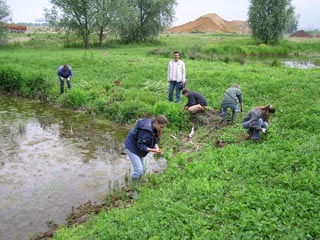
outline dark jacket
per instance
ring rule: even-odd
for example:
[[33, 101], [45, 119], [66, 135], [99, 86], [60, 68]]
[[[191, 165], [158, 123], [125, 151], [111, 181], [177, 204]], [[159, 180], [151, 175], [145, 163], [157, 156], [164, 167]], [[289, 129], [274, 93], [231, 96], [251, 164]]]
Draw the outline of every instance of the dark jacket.
[[242, 122], [248, 122], [249, 120], [249, 128], [258, 130], [262, 128], [261, 127], [259, 121], [260, 117], [263, 121], [266, 121], [266, 117], [257, 109], [251, 109], [246, 115]]
[[140, 157], [144, 157], [148, 154], [147, 149], [147, 147], [152, 148], [154, 148], [157, 143], [158, 143], [158, 139], [156, 137], [156, 132], [153, 128], [153, 119], [141, 119], [143, 120], [139, 120], [135, 127], [130, 130], [125, 140], [125, 147], [135, 154], [139, 156]]
[[189, 91], [188, 97], [188, 101], [186, 105], [185, 106], [185, 107], [189, 107], [199, 104], [203, 106], [207, 106], [207, 102], [205, 98], [205, 97], [200, 94], [196, 92]]

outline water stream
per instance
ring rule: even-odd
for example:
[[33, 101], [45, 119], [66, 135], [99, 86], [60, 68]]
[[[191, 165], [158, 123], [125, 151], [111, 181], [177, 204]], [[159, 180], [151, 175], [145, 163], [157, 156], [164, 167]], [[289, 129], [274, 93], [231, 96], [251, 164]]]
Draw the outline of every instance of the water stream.
[[[59, 224], [65, 223], [65, 219], [71, 212], [72, 208], [82, 204], [89, 200], [93, 202], [102, 202], [104, 197], [112, 188], [124, 186], [124, 176], [129, 174], [131, 166], [130, 161], [124, 153], [123, 140], [128, 130], [117, 126], [107, 121], [98, 121], [85, 114], [48, 107], [40, 103], [27, 101], [22, 99], [0, 96], [0, 240], [22, 240], [27, 239], [37, 233], [48, 230], [47, 222], [53, 222]], [[163, 158], [157, 161], [150, 156], [146, 162], [147, 172], [162, 172], [166, 167], [166, 162]]]

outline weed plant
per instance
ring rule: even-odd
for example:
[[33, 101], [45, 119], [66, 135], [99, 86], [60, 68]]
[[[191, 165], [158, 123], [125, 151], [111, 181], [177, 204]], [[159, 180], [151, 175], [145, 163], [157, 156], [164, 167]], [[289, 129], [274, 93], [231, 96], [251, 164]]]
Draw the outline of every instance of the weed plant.
[[[94, 216], [85, 224], [62, 229], [54, 234], [54, 239], [242, 239], [320, 239], [320, 196], [319, 157], [320, 143], [319, 129], [320, 123], [319, 95], [320, 81], [319, 69], [296, 69], [282, 66], [280, 56], [291, 56], [295, 52], [299, 52], [295, 57], [305, 56], [310, 53], [319, 55], [320, 42], [315, 40], [303, 43], [284, 40], [278, 47], [255, 44], [248, 36], [193, 34], [177, 36], [168, 35], [162, 37], [157, 44], [120, 46], [112, 48], [86, 50], [56, 47], [42, 48], [11, 46], [1, 48], [1, 73], [8, 72], [6, 65], [14, 63], [16, 67], [11, 72], [18, 80], [13, 79], [15, 84], [25, 77], [25, 69], [39, 70], [45, 81], [53, 85], [47, 92], [49, 100], [64, 106], [92, 111], [110, 120], [132, 124], [137, 118], [165, 113], [171, 123], [165, 131], [161, 143], [168, 166], [165, 173], [147, 176], [139, 198], [129, 207], [124, 204]], [[224, 91], [234, 83], [240, 84], [244, 99], [244, 112], [239, 115], [236, 124], [213, 129], [207, 126], [198, 125], [194, 138], [186, 140], [193, 122], [189, 115], [181, 110], [187, 99], [183, 97], [181, 103], [167, 103], [168, 86], [166, 82], [167, 65], [171, 58], [171, 52], [176, 49], [181, 50], [187, 69], [187, 87], [206, 96], [210, 109], [219, 110]], [[241, 126], [241, 121], [247, 111], [254, 107], [270, 103], [275, 106], [276, 112], [272, 117], [268, 134], [263, 136], [259, 144], [246, 139], [246, 132]], [[59, 96], [59, 83], [56, 75], [57, 67], [65, 63], [71, 64], [74, 73], [72, 90]], [[266, 64], [265, 58], [252, 60], [251, 55], [272, 56], [272, 64]], [[246, 57], [245, 63], [232, 60], [240, 55]], [[22, 90], [14, 85], [6, 84], [7, 88]], [[216, 147], [217, 142], [225, 143], [222, 148]], [[1, 81], [6, 82], [8, 78], [1, 77]]]

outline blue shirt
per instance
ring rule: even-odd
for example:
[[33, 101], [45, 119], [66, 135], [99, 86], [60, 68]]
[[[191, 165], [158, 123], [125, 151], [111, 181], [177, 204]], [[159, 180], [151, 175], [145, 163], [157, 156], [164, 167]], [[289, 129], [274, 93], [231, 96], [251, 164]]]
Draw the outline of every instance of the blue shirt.
[[69, 65], [68, 68], [69, 69], [65, 71], [63, 67], [64, 66], [60, 66], [58, 69], [57, 75], [59, 76], [57, 77], [70, 78], [72, 77], [72, 69]]

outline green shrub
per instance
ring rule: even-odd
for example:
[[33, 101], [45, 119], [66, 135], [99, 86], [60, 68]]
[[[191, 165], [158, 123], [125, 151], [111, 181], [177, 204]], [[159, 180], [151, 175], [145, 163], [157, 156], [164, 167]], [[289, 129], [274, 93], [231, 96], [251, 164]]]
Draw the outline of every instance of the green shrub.
[[182, 106], [179, 104], [171, 103], [167, 101], [160, 101], [154, 105], [154, 114], [156, 115], [160, 115], [158, 114], [164, 115], [168, 118], [169, 122], [170, 128], [174, 129], [186, 129], [190, 127], [190, 114], [187, 112], [182, 110]]
[[3, 92], [8, 93], [19, 94], [21, 89], [22, 82], [24, 81], [21, 71], [21, 69], [19, 66], [11, 64], [7, 64], [9, 65], [4, 65], [0, 67], [0, 87]]
[[73, 88], [75, 89], [72, 89], [59, 96], [58, 101], [59, 105], [63, 106], [61, 107], [71, 108], [84, 107], [86, 103], [86, 96], [85, 92], [81, 89], [77, 88]]

